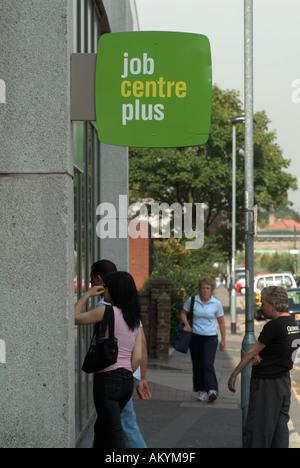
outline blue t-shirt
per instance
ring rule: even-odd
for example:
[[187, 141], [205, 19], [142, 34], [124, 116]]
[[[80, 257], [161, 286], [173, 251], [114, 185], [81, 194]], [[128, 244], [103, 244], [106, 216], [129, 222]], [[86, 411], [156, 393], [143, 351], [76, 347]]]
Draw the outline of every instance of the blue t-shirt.
[[[212, 296], [208, 302], [203, 305], [199, 295], [195, 295], [195, 299], [193, 315], [193, 333], [199, 335], [210, 336], [217, 335], [218, 333], [216, 318], [223, 316], [224, 314], [223, 308], [221, 303], [219, 300]], [[186, 302], [183, 307], [186, 312], [189, 312], [190, 308], [191, 300], [191, 296]]]

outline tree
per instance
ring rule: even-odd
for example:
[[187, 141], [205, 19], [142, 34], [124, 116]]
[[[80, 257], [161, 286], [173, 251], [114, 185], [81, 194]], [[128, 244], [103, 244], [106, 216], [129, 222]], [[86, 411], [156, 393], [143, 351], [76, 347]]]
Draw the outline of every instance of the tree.
[[[131, 202], [144, 198], [153, 199], [157, 202], [176, 203], [204, 203], [206, 207], [205, 216], [205, 236], [215, 234], [220, 236], [223, 250], [230, 256], [231, 249], [232, 165], [232, 131], [230, 117], [244, 113], [237, 91], [223, 91], [215, 85], [213, 91], [211, 129], [208, 141], [205, 146], [181, 148], [130, 149], [130, 188]], [[290, 161], [283, 158], [282, 152], [276, 142], [276, 133], [268, 131], [269, 121], [264, 111], [254, 115], [257, 122], [254, 131], [254, 183], [255, 201], [261, 209], [278, 209], [288, 204], [288, 189], [297, 190], [296, 178], [284, 171], [289, 167]], [[237, 158], [236, 185], [237, 189], [237, 227], [237, 248], [241, 247], [244, 239], [244, 156], [240, 154]], [[244, 146], [244, 125], [237, 125], [237, 154]]]
[[204, 245], [201, 249], [190, 251], [186, 249], [181, 240], [171, 238], [167, 240], [154, 242], [154, 246], [153, 261], [154, 267], [151, 273], [151, 277], [167, 277], [172, 280], [171, 299], [171, 332], [175, 330], [179, 324], [180, 318], [180, 312], [186, 299], [192, 295], [198, 294], [198, 281], [200, 276], [209, 276], [214, 278], [218, 272], [213, 266], [213, 262], [220, 262], [224, 261], [224, 256], [221, 252], [218, 239], [214, 236], [208, 238]]

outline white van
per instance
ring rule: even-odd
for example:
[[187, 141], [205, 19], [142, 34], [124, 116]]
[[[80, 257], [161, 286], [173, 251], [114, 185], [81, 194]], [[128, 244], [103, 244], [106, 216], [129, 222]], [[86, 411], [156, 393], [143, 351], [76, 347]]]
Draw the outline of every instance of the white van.
[[290, 272], [281, 272], [279, 273], [273, 273], [257, 274], [254, 278], [254, 291], [261, 290], [265, 287], [274, 285], [277, 286], [283, 286], [287, 288], [296, 288], [297, 285], [293, 276]]

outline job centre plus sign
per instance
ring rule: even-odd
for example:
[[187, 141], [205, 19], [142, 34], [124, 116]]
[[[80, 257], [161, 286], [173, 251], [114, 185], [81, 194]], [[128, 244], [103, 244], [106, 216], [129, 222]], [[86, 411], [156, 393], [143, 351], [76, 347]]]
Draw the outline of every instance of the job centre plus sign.
[[[144, 81], [136, 80], [132, 82], [127, 79], [122, 81], [121, 86], [121, 95], [125, 98], [136, 97], [135, 104], [122, 104], [122, 125], [126, 125], [128, 121], [137, 120], [141, 119], [145, 121], [154, 119], [160, 122], [165, 117], [164, 112], [165, 106], [161, 103], [153, 104], [141, 103], [140, 98], [158, 98], [160, 99], [176, 97], [181, 99], [186, 97], [187, 91], [187, 84], [183, 81], [166, 81], [161, 75], [157, 81], [151, 80]], [[147, 75], [153, 75], [155, 68], [155, 62], [153, 58], [148, 57], [147, 53], [143, 53], [142, 60], [137, 57], [129, 60], [128, 53], [124, 53], [124, 71], [121, 78], [126, 78], [131, 74], [135, 76], [140, 74]]]
[[96, 75], [96, 114], [99, 139], [104, 143], [125, 146], [148, 147], [172, 147], [201, 145], [207, 141], [209, 133], [211, 108], [212, 82], [210, 45], [208, 39], [202, 35], [186, 33], [158, 32], [145, 32], [112, 33], [102, 36], [99, 42]]

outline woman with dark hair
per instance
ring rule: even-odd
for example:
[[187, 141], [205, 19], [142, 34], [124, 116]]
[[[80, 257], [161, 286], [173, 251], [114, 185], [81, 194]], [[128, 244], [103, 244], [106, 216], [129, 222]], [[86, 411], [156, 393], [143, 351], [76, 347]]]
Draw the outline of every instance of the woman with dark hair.
[[142, 335], [140, 331], [140, 308], [137, 291], [134, 280], [128, 272], [115, 272], [104, 275], [103, 286], [95, 286], [88, 290], [75, 305], [75, 325], [87, 325], [102, 322], [106, 306], [102, 305], [83, 314], [84, 306], [89, 299], [100, 294], [104, 294], [104, 300], [112, 305], [115, 321], [115, 336], [118, 340], [118, 358], [116, 363], [94, 374], [94, 400], [98, 417], [95, 426], [95, 437], [94, 444], [95, 448], [126, 448], [126, 445], [122, 428], [120, 413], [133, 394], [133, 373], [139, 365], [142, 357]]

